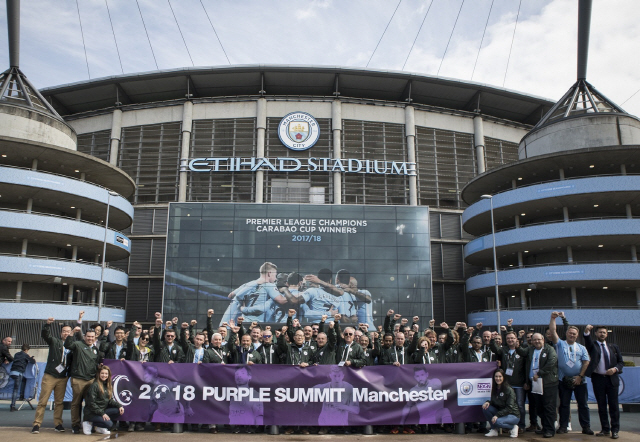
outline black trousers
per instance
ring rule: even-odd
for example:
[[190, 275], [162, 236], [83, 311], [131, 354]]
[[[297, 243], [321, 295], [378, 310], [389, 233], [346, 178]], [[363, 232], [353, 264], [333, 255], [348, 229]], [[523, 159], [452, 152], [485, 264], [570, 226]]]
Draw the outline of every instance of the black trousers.
[[588, 395], [587, 384], [583, 383], [573, 389], [566, 387], [561, 381], [559, 385], [560, 398], [559, 413], [559, 422], [560, 428], [566, 429], [569, 423], [571, 399], [572, 395], [575, 395], [575, 398], [578, 405], [578, 411], [579, 421], [582, 429], [590, 428], [590, 418], [588, 404]]
[[[611, 431], [618, 432], [620, 427], [619, 420], [618, 388], [613, 386], [610, 376], [603, 376], [593, 372], [591, 376], [594, 393], [598, 406], [598, 410], [602, 431], [607, 432]], [[609, 409], [607, 414], [607, 404]]]
[[535, 394], [531, 394], [531, 398], [533, 399], [533, 404], [537, 414], [541, 421], [542, 428], [545, 433], [555, 434], [556, 409], [558, 396], [558, 384], [551, 386], [543, 385], [543, 395]]
[[529, 391], [526, 391], [527, 398], [529, 405], [529, 411], [530, 425], [536, 426], [538, 423], [538, 414], [536, 410], [535, 401], [534, 395], [535, 396], [539, 396], [532, 393], [531, 390], [527, 390]]

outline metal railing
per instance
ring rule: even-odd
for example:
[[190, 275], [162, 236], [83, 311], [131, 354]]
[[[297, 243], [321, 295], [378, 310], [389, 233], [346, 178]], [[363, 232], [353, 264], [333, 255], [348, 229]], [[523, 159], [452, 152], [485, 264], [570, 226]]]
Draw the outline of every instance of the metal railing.
[[[504, 271], [524, 269], [528, 268], [573, 265], [605, 264], [640, 264], [640, 261], [624, 260], [604, 260], [600, 261], [582, 261], [562, 262], [546, 263], [517, 266], [502, 268], [498, 268], [498, 272]], [[492, 269], [484, 269], [470, 276], [469, 278], [488, 273], [492, 273], [495, 271]], [[638, 277], [640, 280], [640, 273]]]
[[[66, 301], [40, 300], [28, 300], [22, 299], [18, 301], [14, 298], [0, 298], [0, 303], [18, 303], [23, 304], [27, 303], [32, 304], [56, 304], [65, 305], [88, 306], [92, 306], [97, 307], [97, 304], [88, 303], [82, 302], [75, 302], [69, 303]], [[124, 310], [124, 308], [119, 306], [115, 306], [103, 304], [103, 308], [115, 309]]]
[[[110, 192], [116, 192], [99, 184], [86, 180], [81, 180], [81, 179], [70, 176], [57, 173], [44, 170], [34, 170], [30, 168], [23, 167], [4, 164], [0, 164], [0, 167], [4, 167], [23, 170], [39, 173], [55, 176], [58, 176], [67, 179], [76, 181], [82, 183], [86, 183], [106, 190]], [[118, 194], [119, 197], [125, 199], [124, 197]], [[64, 194], [65, 192], [60, 191]]]
[[[515, 188], [511, 188], [500, 191], [492, 195], [493, 196], [508, 192], [526, 188], [543, 184], [554, 183], [562, 183], [570, 181], [579, 179], [583, 179], [605, 177], [612, 177], [635, 176], [640, 176], [639, 174], [626, 173], [628, 174], [602, 174], [588, 175], [566, 178], [562, 180], [558, 178], [553, 180], [541, 181], [529, 184], [522, 185]], [[598, 193], [598, 191], [593, 191], [591, 192], [584, 192], [587, 193]], [[479, 200], [472, 204], [476, 204]]]
[[[0, 212], [13, 212], [34, 215], [52, 217], [83, 223], [88, 224], [99, 227], [104, 230], [105, 225], [84, 220], [61, 215], [46, 213], [30, 211], [14, 209], [4, 208], [0, 208]], [[118, 233], [126, 237], [127, 235], [117, 230], [110, 227], [107, 227], [108, 230]], [[97, 241], [101, 243], [104, 241]]]
[[[84, 265], [89, 265], [101, 267], [102, 263], [97, 263], [86, 261], [75, 260], [64, 258], [33, 255], [10, 254], [8, 253], [0, 253], [0, 256], [8, 256], [22, 258], [43, 259], [47, 260], [69, 262]], [[104, 266], [107, 268], [121, 272], [127, 274], [124, 270], [114, 267], [110, 266]]]
[[[613, 216], [612, 216], [598, 217], [578, 218], [566, 220], [560, 219], [552, 221], [537, 222], [535, 223], [522, 224], [518, 227], [514, 226], [497, 230], [496, 229], [496, 233], [514, 230], [526, 228], [531, 226], [535, 226], [551, 224], [560, 224], [573, 222], [578, 221], [606, 220], [633, 219], [640, 219], [640, 217]], [[489, 232], [488, 234], [478, 237], [479, 238], [486, 237], [492, 235]]]
[[[570, 306], [564, 307], [565, 311], [578, 310], [582, 309], [586, 310], [619, 309], [623, 310], [636, 309], [640, 309], [640, 306], [634, 306]], [[500, 308], [500, 311], [517, 311], [540, 310], [557, 311], [559, 306], [536, 306], [534, 307], [510, 307]], [[484, 310], [476, 310], [470, 313], [470, 314], [487, 312], [492, 313], [497, 311], [494, 309], [488, 309]]]
[[[11, 336], [13, 340], [10, 351], [13, 355], [25, 343], [29, 344], [32, 349], [37, 348], [47, 348], [48, 346], [41, 336], [42, 325], [47, 322], [43, 320], [19, 320], [11, 319], [9, 320], [0, 320], [0, 336], [4, 337]], [[51, 332], [53, 337], [60, 337], [61, 328], [65, 325], [70, 325], [74, 328], [77, 324], [76, 320], [67, 320], [69, 321], [56, 320], [51, 326]], [[86, 331], [87, 324], [82, 328]], [[89, 322], [90, 325], [96, 322]], [[46, 362], [44, 361], [38, 360], [38, 362]]]

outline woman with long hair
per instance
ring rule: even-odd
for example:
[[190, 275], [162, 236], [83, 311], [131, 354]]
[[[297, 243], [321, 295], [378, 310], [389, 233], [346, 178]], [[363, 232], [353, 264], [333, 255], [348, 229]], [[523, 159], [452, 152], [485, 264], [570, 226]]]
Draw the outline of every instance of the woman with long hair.
[[85, 435], [90, 435], [93, 427], [95, 427], [97, 433], [104, 434], [110, 434], [110, 429], [116, 427], [117, 421], [120, 415], [124, 413], [124, 408], [117, 402], [113, 398], [112, 376], [109, 367], [103, 365], [99, 369], [93, 382], [86, 390], [84, 397], [85, 403], [83, 425], [83, 431]]
[[520, 415], [516, 399], [516, 394], [509, 384], [502, 369], [497, 369], [494, 373], [493, 378], [491, 396], [491, 400], [484, 403], [482, 407], [485, 417], [491, 424], [491, 430], [484, 436], [491, 437], [495, 437], [499, 435], [500, 429], [505, 428], [510, 430], [510, 437], [514, 438], [518, 436], [518, 424]]

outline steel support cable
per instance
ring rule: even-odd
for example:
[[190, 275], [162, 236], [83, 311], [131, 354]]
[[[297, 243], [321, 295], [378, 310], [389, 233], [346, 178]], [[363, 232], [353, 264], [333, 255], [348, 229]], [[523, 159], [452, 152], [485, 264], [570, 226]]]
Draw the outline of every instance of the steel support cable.
[[474, 75], [477, 64], [482, 46], [489, 20], [492, 9], [494, 2], [494, 0], [492, 0], [487, 18], [483, 32], [477, 55], [472, 72], [471, 79], [469, 80], [472, 80]]
[[449, 45], [456, 27], [465, 0], [462, 1], [462, 2], [452, 30], [444, 53], [439, 67], [436, 76], [438, 76], [443, 63], [447, 53]]
[[366, 66], [367, 67], [368, 67], [375, 53], [389, 26], [399, 7], [402, 1], [403, 0], [399, 0], [399, 1], [392, 15], [383, 32], [371, 56]]
[[156, 68], [159, 70], [158, 64], [155, 55], [148, 32], [146, 26], [140, 6], [138, 0], [136, 0], [137, 7], [138, 7], [141, 19], [150, 47]]
[[403, 71], [417, 40], [423, 26], [425, 22], [434, 0], [431, 0], [431, 2], [426, 12], [422, 22], [417, 33], [406, 59], [403, 65], [402, 69]]
[[229, 58], [219, 37], [213, 24], [205, 7], [202, 1], [203, 0], [200, 0], [200, 2], [209, 22], [218, 41], [229, 64], [231, 65]]
[[639, 89], [623, 102], [619, 105], [621, 106], [623, 105], [631, 99], [637, 94], [640, 92], [640, 89]]
[[518, 22], [519, 18], [520, 9], [521, 9], [522, 0], [520, 0], [517, 15], [513, 33], [512, 38], [512, 40], [508, 57], [507, 64], [503, 81], [503, 86], [502, 84], [503, 88], [506, 82], [506, 78], [510, 61], [510, 58], [515, 37]]
[[81, 33], [82, 40], [87, 68], [89, 79], [91, 79], [90, 71], [89, 66], [86, 48], [81, 19], [78, 0], [76, 0], [77, 11], [78, 15]]
[[108, 4], [108, 0], [105, 0], [105, 4], [107, 9], [108, 15], [110, 22], [113, 35], [117, 53], [121, 69], [123, 75], [124, 73], [123, 67], [120, 55], [116, 37], [114, 28]]
[[181, 36], [187, 52], [192, 64], [192, 66], [195, 66], [187, 45], [184, 36], [182, 32], [171, 4], [171, 0], [167, 0], [177, 26], [180, 34]]

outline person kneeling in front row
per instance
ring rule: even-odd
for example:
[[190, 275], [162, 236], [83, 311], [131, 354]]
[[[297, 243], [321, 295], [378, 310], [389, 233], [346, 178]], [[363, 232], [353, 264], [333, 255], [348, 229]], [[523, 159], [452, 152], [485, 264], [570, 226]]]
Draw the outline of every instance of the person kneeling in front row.
[[106, 366], [102, 366], [98, 371], [94, 380], [87, 389], [84, 397], [85, 403], [83, 425], [83, 434], [90, 435], [94, 425], [97, 433], [104, 434], [110, 434], [110, 428], [117, 428], [116, 424], [120, 415], [124, 413], [124, 408], [119, 405], [113, 398], [112, 378], [110, 369]]
[[491, 425], [491, 430], [484, 436], [491, 437], [495, 437], [499, 435], [500, 429], [505, 428], [510, 430], [510, 437], [514, 438], [518, 436], [518, 425], [520, 416], [515, 394], [514, 390], [510, 387], [502, 369], [499, 369], [494, 372], [491, 400], [484, 403], [482, 407], [485, 416]]

